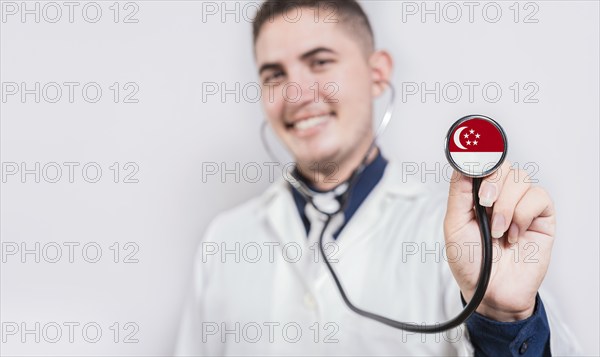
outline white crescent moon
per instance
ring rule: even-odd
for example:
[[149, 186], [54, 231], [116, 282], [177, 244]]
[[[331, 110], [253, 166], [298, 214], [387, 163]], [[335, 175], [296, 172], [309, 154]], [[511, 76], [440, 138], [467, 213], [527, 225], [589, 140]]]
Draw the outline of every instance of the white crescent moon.
[[453, 137], [455, 145], [459, 148], [465, 150], [467, 150], [467, 148], [463, 146], [460, 142], [460, 136], [462, 131], [468, 128], [465, 126], [463, 127], [461, 127], [455, 131], [455, 133]]

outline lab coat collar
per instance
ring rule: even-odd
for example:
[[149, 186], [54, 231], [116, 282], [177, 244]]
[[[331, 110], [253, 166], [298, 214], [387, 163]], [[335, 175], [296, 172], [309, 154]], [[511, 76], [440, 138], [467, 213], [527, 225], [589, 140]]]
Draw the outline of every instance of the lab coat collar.
[[[381, 213], [395, 196], [409, 199], [423, 194], [426, 190], [423, 184], [410, 177], [406, 177], [403, 173], [402, 165], [394, 160], [390, 160], [380, 181], [371, 192], [358, 209], [353, 218], [347, 224], [340, 236], [343, 245], [351, 243], [357, 236], [367, 237], [366, 231], [376, 223]], [[284, 244], [293, 242], [306, 245], [306, 233], [300, 216], [298, 212], [291, 192], [286, 181], [281, 178], [267, 189], [261, 197], [261, 212], [259, 212], [259, 219], [265, 219], [267, 223]]]
[[[366, 166], [363, 171], [358, 174], [355, 184], [348, 188], [351, 192], [347, 198], [349, 200], [344, 209], [344, 221], [349, 221], [353, 215], [373, 189], [379, 182], [383, 176], [388, 160], [384, 158], [380, 150], [378, 148], [376, 158]], [[306, 206], [310, 205], [302, 194], [294, 188], [290, 188], [299, 213], [303, 222], [307, 235], [310, 230], [310, 221], [305, 213]], [[310, 189], [316, 192], [321, 192], [312, 187], [309, 182], [304, 182]], [[343, 223], [341, 228], [334, 233], [334, 238], [337, 238], [344, 225]], [[342, 197], [337, 195], [337, 199], [341, 205]], [[300, 174], [296, 173], [297, 177]]]

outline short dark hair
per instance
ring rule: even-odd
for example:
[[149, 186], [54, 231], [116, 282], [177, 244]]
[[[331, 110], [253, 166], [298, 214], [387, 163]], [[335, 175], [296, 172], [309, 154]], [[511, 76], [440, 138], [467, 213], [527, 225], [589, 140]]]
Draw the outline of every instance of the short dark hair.
[[253, 21], [253, 44], [255, 44], [263, 25], [268, 21], [273, 21], [275, 16], [283, 14], [292, 9], [303, 8], [314, 8], [334, 11], [326, 13], [328, 15], [335, 14], [334, 22], [337, 22], [347, 27], [351, 34], [356, 34], [363, 43], [368, 52], [372, 52], [374, 48], [374, 38], [372, 28], [367, 16], [357, 1], [353, 0], [266, 0], [261, 6], [256, 15]]

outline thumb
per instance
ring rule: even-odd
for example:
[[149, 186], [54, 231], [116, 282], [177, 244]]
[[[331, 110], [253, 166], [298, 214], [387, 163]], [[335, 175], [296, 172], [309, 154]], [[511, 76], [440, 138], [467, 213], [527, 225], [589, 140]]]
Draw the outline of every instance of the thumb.
[[466, 176], [455, 170], [452, 175], [452, 178], [450, 182], [446, 216], [444, 226], [447, 237], [449, 233], [455, 232], [468, 223], [474, 218], [473, 201], [473, 195], [472, 191], [473, 187], [473, 183], [472, 178]]

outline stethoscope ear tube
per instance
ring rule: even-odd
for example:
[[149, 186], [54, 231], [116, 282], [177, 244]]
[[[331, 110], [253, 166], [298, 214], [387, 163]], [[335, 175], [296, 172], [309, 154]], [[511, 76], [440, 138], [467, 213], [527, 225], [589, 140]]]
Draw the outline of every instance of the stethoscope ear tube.
[[[479, 115], [471, 115], [460, 119], [453, 126], [448, 133], [446, 141], [446, 154], [449, 161], [457, 171], [473, 178], [473, 200], [476, 217], [480, 230], [482, 246], [482, 258], [479, 278], [474, 295], [459, 314], [447, 322], [428, 325], [402, 322], [398, 321], [358, 308], [350, 301], [323, 248], [324, 235], [334, 215], [342, 213], [349, 201], [349, 197], [359, 175], [366, 166], [369, 155], [376, 146], [376, 140], [387, 127], [392, 116], [395, 100], [395, 90], [392, 84], [386, 81], [391, 91], [391, 99], [382, 120], [362, 161], [347, 180], [342, 184], [347, 186], [340, 196], [341, 204], [330, 212], [319, 208], [314, 199], [315, 195], [306, 184], [292, 173], [283, 176], [292, 187], [304, 197], [306, 201], [327, 217], [319, 237], [319, 247], [320, 253], [345, 303], [351, 310], [360, 315], [380, 322], [389, 326], [411, 332], [428, 333], [438, 333], [457, 327], [466, 321], [471, 314], [475, 311], [483, 299], [490, 279], [492, 267], [492, 241], [489, 221], [485, 207], [480, 205], [478, 192], [481, 184], [482, 178], [492, 173], [502, 162], [506, 154], [506, 137], [501, 127], [490, 118]], [[473, 157], [470, 153], [465, 157], [464, 152], [474, 152], [479, 155], [483, 155], [483, 161], [479, 162], [483, 169], [489, 160], [490, 151], [495, 164], [490, 168], [478, 172], [470, 169]], [[274, 160], [278, 161], [268, 142], [266, 135], [266, 120], [261, 127], [261, 139], [267, 152]], [[469, 132], [461, 133], [468, 128], [458, 126], [469, 122], [474, 125]], [[461, 141], [460, 133], [464, 134], [466, 145], [474, 144], [472, 148], [465, 147]], [[482, 146], [474, 147], [488, 138], [493, 140], [490, 147], [490, 141], [485, 142], [485, 151]], [[482, 129], [481, 134], [474, 129]], [[473, 141], [467, 140], [473, 135]], [[501, 155], [496, 154], [501, 151]]]
[[370, 312], [364, 310], [355, 306], [350, 300], [344, 290], [341, 283], [329, 261], [327, 256], [324, 251], [323, 244], [324, 234], [330, 222], [333, 215], [328, 215], [319, 237], [319, 249], [326, 265], [331, 274], [338, 289], [346, 305], [354, 312], [362, 316], [369, 318], [387, 325], [396, 328], [411, 332], [426, 333], [436, 333], [445, 331], [456, 327], [464, 323], [480, 304], [483, 299], [490, 279], [492, 267], [492, 257], [493, 253], [490, 226], [488, 216], [485, 208], [479, 204], [479, 194], [478, 194], [482, 179], [480, 178], [473, 178], [473, 198], [476, 217], [480, 228], [482, 247], [482, 258], [479, 278], [475, 292], [472, 298], [458, 315], [447, 322], [435, 324], [426, 325], [402, 322], [398, 321]]

